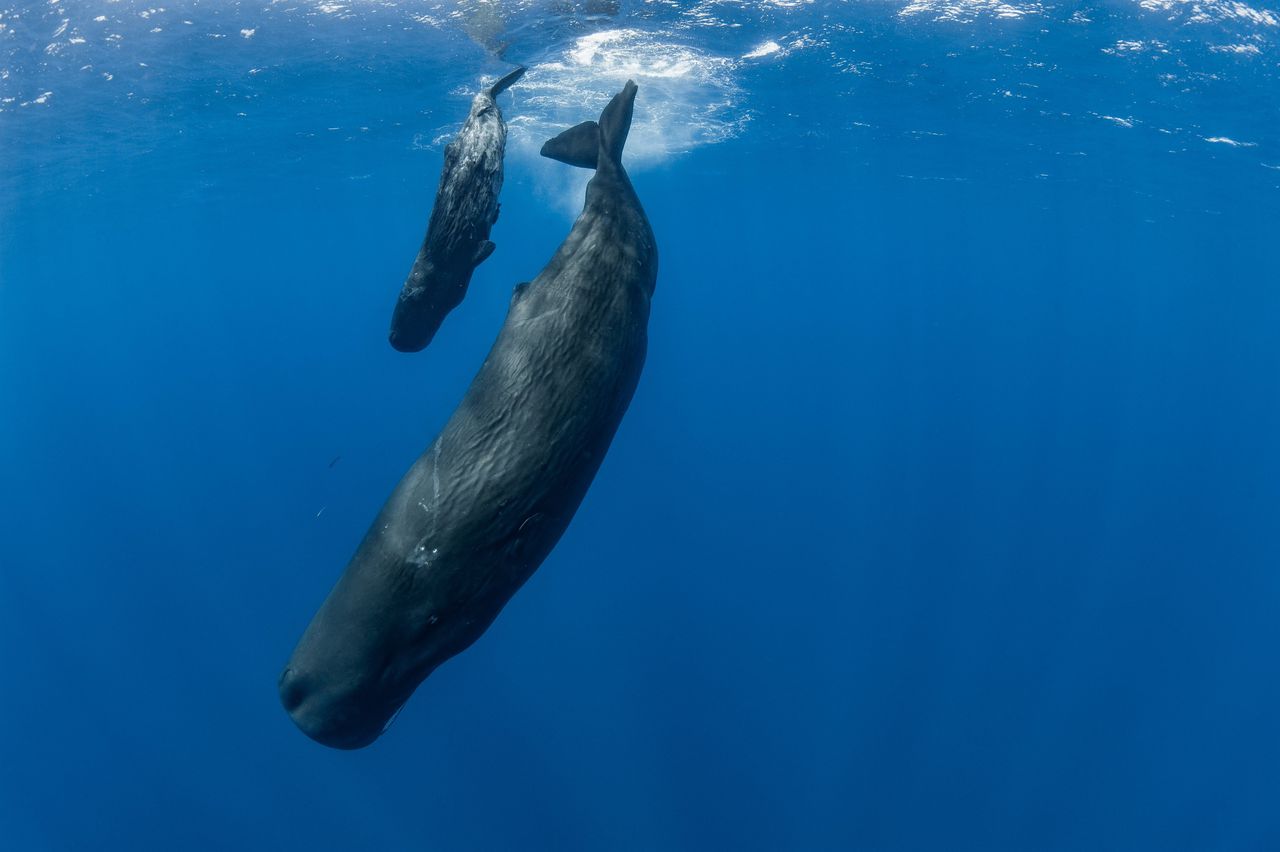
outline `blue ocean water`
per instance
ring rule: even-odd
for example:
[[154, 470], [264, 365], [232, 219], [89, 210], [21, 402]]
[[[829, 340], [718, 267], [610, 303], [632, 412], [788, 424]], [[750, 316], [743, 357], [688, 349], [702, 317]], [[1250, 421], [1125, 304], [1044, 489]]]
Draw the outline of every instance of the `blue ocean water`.
[[[0, 10], [0, 846], [7, 850], [336, 849], [1263, 850], [1280, 848], [1280, 449], [1280, 254], [1280, 12], [1262, 0], [1043, 2], [972, 0], [429, 3], [35, 0]], [[451, 414], [502, 323], [512, 286], [537, 274], [572, 224], [587, 173], [537, 158], [542, 139], [593, 115], [629, 76], [641, 86], [627, 162], [662, 251], [647, 365], [636, 397], [593, 488], [559, 547], [477, 644], [430, 676], [383, 739], [359, 753], [331, 751], [299, 734], [277, 702], [279, 668], [398, 478]], [[400, 355], [385, 343], [391, 307], [423, 235], [442, 155], [477, 86], [515, 64], [530, 72], [500, 103], [512, 128], [495, 252], [425, 353]]]

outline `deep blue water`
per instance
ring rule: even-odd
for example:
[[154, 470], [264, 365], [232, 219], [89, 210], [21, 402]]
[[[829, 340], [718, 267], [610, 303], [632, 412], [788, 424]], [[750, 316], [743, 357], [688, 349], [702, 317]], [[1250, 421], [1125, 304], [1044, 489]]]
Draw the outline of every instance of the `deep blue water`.
[[[744, 2], [577, 4], [242, 3], [59, 1], [0, 13], [0, 845], [7, 850], [335, 849], [1264, 850], [1280, 848], [1280, 276], [1279, 12], [1238, 3]], [[662, 251], [647, 366], [635, 399], [593, 488], [559, 547], [477, 644], [430, 676], [384, 738], [360, 753], [333, 752], [304, 738], [279, 707], [274, 684], [285, 658], [394, 484], [451, 413], [498, 331], [513, 285], [535, 275], [570, 228], [585, 174], [535, 157], [543, 137], [595, 114], [628, 75], [641, 85], [628, 161]], [[429, 349], [407, 357], [385, 343], [390, 310], [423, 233], [441, 157], [478, 83], [508, 68], [495, 51], [531, 70], [501, 103], [512, 128], [496, 251]]]

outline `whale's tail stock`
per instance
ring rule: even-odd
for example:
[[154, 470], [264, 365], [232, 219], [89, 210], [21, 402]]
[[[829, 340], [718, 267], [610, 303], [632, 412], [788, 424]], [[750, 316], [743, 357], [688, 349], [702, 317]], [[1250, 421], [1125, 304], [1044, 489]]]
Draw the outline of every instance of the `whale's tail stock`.
[[561, 133], [543, 145], [541, 155], [575, 166], [594, 169], [607, 162], [619, 166], [631, 124], [637, 87], [633, 81], [628, 80], [622, 91], [614, 97], [601, 113], [599, 121], [585, 121]]

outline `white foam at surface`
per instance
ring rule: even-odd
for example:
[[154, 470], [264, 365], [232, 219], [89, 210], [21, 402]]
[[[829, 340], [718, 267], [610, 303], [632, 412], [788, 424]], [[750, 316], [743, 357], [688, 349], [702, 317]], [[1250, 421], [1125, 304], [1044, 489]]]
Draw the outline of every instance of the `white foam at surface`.
[[581, 208], [582, 192], [591, 172], [555, 163], [538, 156], [543, 143], [569, 127], [596, 117], [629, 78], [639, 85], [635, 114], [624, 153], [624, 163], [635, 172], [701, 146], [717, 143], [734, 136], [748, 120], [739, 106], [739, 91], [735, 82], [736, 61], [674, 40], [667, 34], [624, 28], [597, 32], [578, 38], [559, 55], [532, 66], [519, 85], [510, 91], [516, 108], [504, 110], [509, 118], [508, 154], [539, 163], [540, 181], [552, 187], [551, 198], [561, 210], [575, 215]]
[[628, 165], [644, 165], [701, 145], [720, 141], [735, 134], [742, 117], [735, 112], [738, 92], [733, 80], [734, 62], [688, 46], [664, 40], [661, 35], [623, 28], [581, 37], [560, 57], [532, 67], [513, 95], [519, 101], [519, 111], [510, 123], [514, 142], [541, 145], [546, 139], [587, 118], [593, 118], [629, 78], [640, 86], [636, 112], [624, 156]]
[[1119, 39], [1110, 47], [1101, 49], [1103, 53], [1111, 55], [1118, 55], [1150, 53], [1162, 53], [1167, 54], [1170, 50], [1165, 42], [1155, 39], [1146, 40], [1134, 39]]
[[1039, 2], [1017, 4], [1000, 0], [910, 0], [898, 13], [899, 17], [924, 16], [936, 21], [959, 22], [970, 22], [980, 17], [988, 16], [1000, 19], [1019, 19], [1029, 15], [1041, 14], [1044, 10]]
[[747, 53], [743, 54], [741, 58], [746, 59], [753, 59], [760, 58], [774, 54], [779, 53], [782, 48], [776, 41], [770, 40], [759, 45]]
[[1169, 13], [1171, 18], [1185, 15], [1188, 23], [1206, 23], [1216, 20], [1237, 19], [1268, 27], [1280, 26], [1280, 19], [1275, 12], [1267, 9], [1257, 9], [1237, 0], [1139, 0], [1138, 5], [1146, 11]]
[[1248, 142], [1242, 142], [1223, 136], [1215, 136], [1213, 137], [1204, 137], [1204, 141], [1209, 143], [1222, 144], [1232, 147], [1256, 147], [1258, 143]]

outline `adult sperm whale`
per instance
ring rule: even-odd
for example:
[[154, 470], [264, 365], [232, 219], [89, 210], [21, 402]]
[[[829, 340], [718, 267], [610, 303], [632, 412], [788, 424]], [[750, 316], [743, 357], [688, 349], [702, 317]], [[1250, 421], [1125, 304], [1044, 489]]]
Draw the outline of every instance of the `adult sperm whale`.
[[581, 215], [549, 263], [531, 283], [517, 286], [500, 334], [456, 412], [391, 494], [345, 571], [305, 631], [279, 679], [280, 700], [300, 729], [320, 743], [339, 748], [360, 748], [376, 740], [415, 689], [435, 668], [473, 643], [551, 551], [572, 518], [595, 475], [636, 388], [647, 348], [647, 326], [658, 261], [652, 230], [621, 161], [637, 90], [630, 80], [595, 121], [584, 122], [545, 144], [542, 154], [576, 165], [595, 167]]
[[395, 350], [415, 352], [426, 347], [438, 330], [446, 315], [462, 302], [475, 268], [491, 254], [496, 246], [488, 239], [499, 212], [498, 198], [502, 187], [506, 127], [495, 98], [523, 75], [526, 69], [520, 66], [474, 97], [466, 122], [456, 138], [446, 147], [443, 167], [426, 235], [398, 298], [392, 317], [389, 339]]

